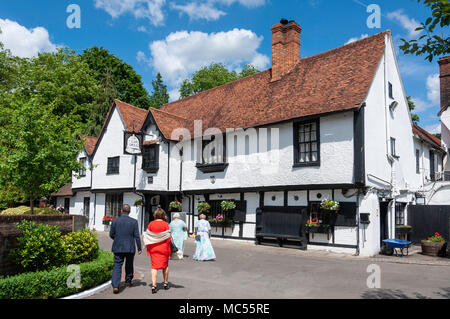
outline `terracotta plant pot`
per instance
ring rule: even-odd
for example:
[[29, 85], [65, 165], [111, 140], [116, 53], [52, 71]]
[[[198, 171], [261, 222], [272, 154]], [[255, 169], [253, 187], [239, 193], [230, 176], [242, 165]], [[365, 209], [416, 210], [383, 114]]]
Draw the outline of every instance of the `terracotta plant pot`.
[[421, 243], [422, 249], [422, 254], [430, 256], [439, 256], [445, 243], [445, 242], [440, 243], [428, 242], [423, 242]]

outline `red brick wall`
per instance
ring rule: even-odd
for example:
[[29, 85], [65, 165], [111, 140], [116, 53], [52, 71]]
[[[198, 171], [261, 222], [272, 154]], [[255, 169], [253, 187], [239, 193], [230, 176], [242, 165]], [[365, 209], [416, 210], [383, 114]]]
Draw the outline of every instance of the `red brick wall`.
[[441, 110], [442, 110], [449, 105], [450, 101], [450, 57], [444, 57], [439, 60], [440, 70], [440, 79], [441, 101]]
[[277, 81], [284, 75], [291, 71], [300, 60], [300, 37], [301, 29], [299, 25], [293, 21], [286, 24], [277, 24], [272, 27], [272, 81]]
[[73, 231], [73, 220], [74, 216], [66, 215], [45, 216], [39, 215], [34, 216], [30, 215], [26, 216], [0, 216], [0, 275], [9, 275], [17, 273], [17, 270], [11, 261], [8, 256], [10, 251], [16, 247], [17, 239], [21, 232], [16, 228], [15, 223], [25, 220], [32, 220], [38, 224], [59, 225], [61, 233], [66, 234]]

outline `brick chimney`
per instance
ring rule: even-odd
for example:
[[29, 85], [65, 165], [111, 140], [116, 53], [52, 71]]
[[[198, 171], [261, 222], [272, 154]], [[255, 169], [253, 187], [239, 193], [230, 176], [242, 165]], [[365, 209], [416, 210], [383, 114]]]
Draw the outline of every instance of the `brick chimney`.
[[291, 71], [300, 60], [300, 39], [301, 27], [294, 21], [288, 21], [284, 19], [272, 27], [272, 82], [279, 80], [286, 74]]
[[440, 58], [438, 62], [440, 66], [440, 85], [441, 105], [441, 112], [445, 111], [449, 106], [450, 104], [450, 56]]

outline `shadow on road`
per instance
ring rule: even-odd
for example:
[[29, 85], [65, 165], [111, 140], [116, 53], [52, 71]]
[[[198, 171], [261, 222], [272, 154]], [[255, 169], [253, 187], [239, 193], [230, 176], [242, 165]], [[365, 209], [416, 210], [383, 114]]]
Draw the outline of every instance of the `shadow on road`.
[[[432, 299], [431, 297], [425, 296], [419, 293], [413, 293], [413, 296], [409, 296], [404, 292], [400, 290], [386, 289], [374, 289], [369, 291], [365, 291], [361, 296], [362, 299]], [[450, 298], [450, 288], [441, 288], [442, 291], [434, 292], [434, 294], [440, 297], [445, 298]]]

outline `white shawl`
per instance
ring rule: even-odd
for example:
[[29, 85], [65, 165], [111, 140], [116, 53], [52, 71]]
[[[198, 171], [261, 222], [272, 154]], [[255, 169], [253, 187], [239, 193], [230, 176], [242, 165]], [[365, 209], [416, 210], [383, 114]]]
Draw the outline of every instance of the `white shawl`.
[[154, 233], [148, 230], [146, 230], [143, 235], [143, 242], [145, 246], [162, 242], [170, 238], [171, 238], [171, 231], [169, 230], [159, 233]]

